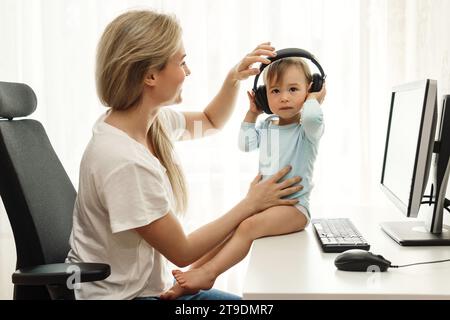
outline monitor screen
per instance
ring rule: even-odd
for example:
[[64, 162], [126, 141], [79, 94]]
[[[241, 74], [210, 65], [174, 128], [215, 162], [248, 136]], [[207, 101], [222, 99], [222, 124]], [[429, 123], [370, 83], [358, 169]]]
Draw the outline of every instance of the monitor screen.
[[416, 217], [418, 213], [423, 194], [426, 186], [434, 141], [436, 122], [435, 115], [437, 111], [436, 107], [437, 87], [436, 81], [430, 80], [425, 80], [395, 87], [392, 92], [390, 114], [386, 142], [382, 176], [381, 183], [391, 200], [409, 217]]

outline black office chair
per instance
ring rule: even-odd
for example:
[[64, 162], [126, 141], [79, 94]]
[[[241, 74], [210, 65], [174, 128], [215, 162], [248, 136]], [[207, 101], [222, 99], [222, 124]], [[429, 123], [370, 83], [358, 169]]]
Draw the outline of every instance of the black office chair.
[[87, 282], [102, 280], [110, 275], [110, 266], [106, 264], [94, 263], [66, 264], [65, 259], [69, 250], [69, 238], [72, 226], [72, 216], [76, 192], [60, 161], [54, 151], [43, 127], [39, 122], [31, 119], [13, 120], [13, 118], [29, 116], [36, 108], [37, 101], [33, 90], [25, 84], [0, 82], [0, 193], [14, 234], [17, 256], [16, 272], [11, 276], [14, 287], [14, 299], [74, 299], [74, 281]]

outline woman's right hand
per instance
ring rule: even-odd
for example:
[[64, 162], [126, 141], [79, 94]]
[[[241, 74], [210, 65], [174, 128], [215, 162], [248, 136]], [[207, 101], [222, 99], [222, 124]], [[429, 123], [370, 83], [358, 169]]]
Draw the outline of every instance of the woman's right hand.
[[248, 54], [233, 68], [231, 72], [232, 78], [236, 81], [246, 80], [248, 78], [256, 75], [260, 73], [260, 69], [256, 67], [252, 67], [254, 63], [270, 64], [271, 61], [265, 57], [275, 57], [276, 53], [275, 49], [270, 42], [265, 42], [257, 46], [252, 52]]
[[299, 185], [294, 185], [303, 179], [300, 177], [293, 177], [281, 182], [277, 182], [291, 170], [290, 166], [284, 168], [265, 181], [260, 181], [262, 177], [260, 174], [253, 180], [245, 200], [251, 208], [252, 214], [260, 212], [272, 206], [285, 205], [294, 205], [298, 203], [298, 199], [280, 199], [283, 197], [299, 191], [303, 189], [303, 186]]

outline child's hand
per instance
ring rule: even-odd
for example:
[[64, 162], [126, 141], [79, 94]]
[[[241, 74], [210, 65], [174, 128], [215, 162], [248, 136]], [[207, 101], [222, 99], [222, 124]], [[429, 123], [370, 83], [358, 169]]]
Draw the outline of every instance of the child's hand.
[[252, 91], [247, 91], [247, 93], [249, 100], [249, 112], [253, 113], [256, 116], [260, 115], [263, 111], [257, 108], [255, 101], [255, 93]]
[[[320, 103], [318, 104], [322, 104], [324, 99], [326, 95], [326, 84], [324, 81], [321, 91], [317, 92], [310, 92], [307, 96], [306, 100], [311, 99], [315, 99]], [[312, 82], [309, 87], [310, 89], [312, 85]]]

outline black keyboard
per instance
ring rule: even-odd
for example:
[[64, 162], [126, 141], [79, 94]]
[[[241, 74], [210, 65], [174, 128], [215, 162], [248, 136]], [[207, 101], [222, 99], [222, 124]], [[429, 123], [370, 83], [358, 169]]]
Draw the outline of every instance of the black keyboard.
[[323, 252], [337, 253], [352, 249], [358, 249], [369, 250], [370, 246], [368, 242], [364, 238], [348, 218], [334, 218], [332, 219], [314, 219], [311, 221], [322, 248]]

